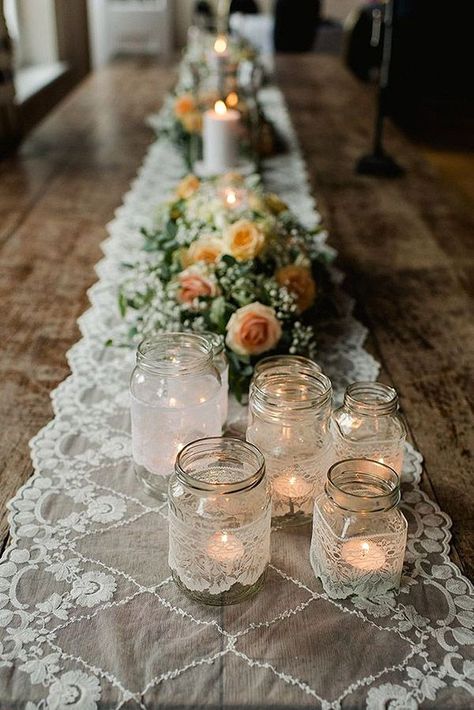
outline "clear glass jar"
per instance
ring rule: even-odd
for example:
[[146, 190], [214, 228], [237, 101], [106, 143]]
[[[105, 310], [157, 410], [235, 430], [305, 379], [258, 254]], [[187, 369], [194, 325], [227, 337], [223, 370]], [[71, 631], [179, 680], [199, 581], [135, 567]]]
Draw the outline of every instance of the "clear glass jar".
[[146, 339], [137, 347], [136, 365], [132, 373], [130, 384], [131, 404], [132, 450], [136, 474], [149, 492], [162, 499], [166, 499], [168, 480], [173, 470], [177, 453], [189, 442], [207, 436], [221, 435], [220, 403], [221, 399], [221, 381], [219, 373], [215, 366], [210, 342], [202, 336], [188, 333], [163, 333], [154, 337]]
[[258, 592], [263, 585], [270, 555], [271, 501], [265, 473], [265, 462], [261, 452], [255, 447], [235, 438], [210, 438], [194, 442], [184, 448], [177, 457], [176, 466], [169, 485], [169, 563], [175, 583], [189, 596], [198, 601], [214, 605], [233, 604], [249, 598]]
[[274, 522], [281, 525], [298, 525], [311, 521], [314, 498], [322, 490], [328, 465], [329, 441], [329, 422], [332, 398], [331, 382], [323, 373], [315, 371], [274, 371], [270, 369], [259, 373], [255, 378], [249, 396], [249, 411], [246, 438], [260, 449], [265, 457], [267, 473], [272, 487], [272, 512]]
[[378, 382], [355, 382], [346, 389], [343, 405], [333, 412], [330, 425], [332, 448], [332, 462], [353, 458], [366, 458], [387, 464], [401, 475], [403, 465], [404, 447], [406, 436], [406, 428], [398, 412], [399, 407], [397, 392], [391, 387]]
[[295, 372], [306, 371], [318, 373], [322, 371], [321, 367], [314, 361], [306, 357], [293, 355], [276, 355], [262, 358], [255, 366], [252, 381], [263, 371], [276, 370], [274, 371], [287, 370]]
[[229, 363], [225, 348], [225, 341], [224, 336], [210, 332], [205, 332], [201, 334], [211, 342], [214, 363], [221, 377], [221, 394], [220, 405], [222, 428], [225, 425], [228, 414], [228, 400], [229, 378]]
[[331, 598], [344, 598], [353, 594], [365, 597], [374, 597], [399, 587], [407, 538], [407, 522], [398, 507], [400, 500], [400, 478], [394, 470], [383, 464], [365, 459], [353, 459], [335, 463], [329, 470], [325, 490], [315, 501], [310, 558], [314, 572], [321, 580], [325, 591]]

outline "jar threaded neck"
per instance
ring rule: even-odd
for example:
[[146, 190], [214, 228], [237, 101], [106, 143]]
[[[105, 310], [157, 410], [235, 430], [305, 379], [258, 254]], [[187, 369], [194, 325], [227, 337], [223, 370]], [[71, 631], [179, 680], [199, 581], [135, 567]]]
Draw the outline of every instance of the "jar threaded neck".
[[395, 389], [387, 385], [377, 382], [356, 382], [347, 387], [344, 397], [344, 404], [350, 409], [355, 412], [369, 416], [376, 416], [390, 414], [397, 412], [399, 407], [398, 396]]
[[203, 336], [192, 333], [174, 332], [166, 332], [143, 340], [138, 346], [136, 356], [137, 365], [153, 374], [162, 375], [168, 377], [177, 377], [185, 375], [200, 374], [212, 366], [213, 355], [211, 342]]
[[354, 512], [371, 513], [387, 511], [397, 506], [401, 497], [399, 476], [394, 470], [385, 464], [368, 459], [348, 459], [334, 464], [329, 470], [325, 487], [326, 493], [338, 507]]
[[305, 371], [301, 372], [264, 370], [258, 374], [253, 381], [251, 393], [252, 406], [261, 413], [281, 419], [313, 410], [318, 410], [329, 404], [332, 398], [332, 386], [329, 378], [321, 372], [313, 372]]

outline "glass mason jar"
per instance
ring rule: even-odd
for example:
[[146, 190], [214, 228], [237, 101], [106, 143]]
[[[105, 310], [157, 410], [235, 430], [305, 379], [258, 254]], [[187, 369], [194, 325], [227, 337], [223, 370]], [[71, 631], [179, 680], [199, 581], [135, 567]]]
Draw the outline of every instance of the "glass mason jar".
[[131, 405], [132, 449], [136, 474], [149, 492], [162, 499], [166, 498], [169, 477], [173, 470], [177, 453], [189, 442], [202, 437], [220, 435], [221, 431], [220, 403], [221, 399], [221, 378], [215, 366], [210, 342], [202, 336], [188, 333], [163, 333], [144, 340], [137, 348], [136, 365], [132, 373], [130, 383]]
[[325, 490], [315, 501], [310, 558], [314, 572], [321, 580], [326, 593], [333, 598], [344, 598], [353, 594], [365, 597], [374, 597], [399, 587], [407, 538], [407, 522], [398, 507], [400, 500], [400, 478], [393, 469], [376, 461], [364, 459], [352, 459], [336, 463], [329, 470]]
[[225, 340], [223, 335], [210, 332], [205, 332], [201, 334], [211, 342], [214, 364], [220, 375], [221, 379], [221, 395], [220, 404], [222, 428], [225, 425], [228, 414], [228, 400], [229, 378], [229, 363], [225, 348]]
[[378, 382], [355, 382], [346, 389], [343, 405], [333, 412], [330, 425], [332, 448], [332, 462], [353, 458], [367, 458], [384, 463], [393, 468], [400, 475], [402, 471], [405, 439], [406, 441], [406, 428], [398, 412], [398, 395], [393, 388]]
[[329, 424], [332, 396], [331, 381], [321, 372], [281, 370], [275, 371], [269, 369], [261, 372], [255, 377], [249, 396], [248, 424], [246, 438], [260, 449], [265, 457], [266, 467], [272, 490], [272, 511], [274, 523], [285, 525], [297, 525], [307, 523], [312, 517], [314, 498], [322, 490], [328, 465], [329, 441]]
[[295, 372], [306, 371], [318, 373], [322, 371], [321, 367], [314, 361], [302, 356], [290, 355], [274, 355], [260, 359], [255, 366], [251, 384], [252, 385], [256, 377], [262, 372], [271, 370], [274, 371], [279, 371], [283, 370]]
[[239, 439], [229, 438], [209, 438], [193, 442], [184, 448], [177, 457], [175, 471], [169, 482], [169, 563], [175, 583], [189, 596], [198, 601], [214, 605], [233, 604], [249, 598], [258, 592], [263, 585], [270, 554], [271, 502], [269, 488], [265, 474], [265, 460], [257, 448]]

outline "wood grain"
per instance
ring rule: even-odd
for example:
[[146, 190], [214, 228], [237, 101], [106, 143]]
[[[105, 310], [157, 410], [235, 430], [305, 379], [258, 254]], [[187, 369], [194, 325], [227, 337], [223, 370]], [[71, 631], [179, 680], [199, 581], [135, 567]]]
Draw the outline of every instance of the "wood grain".
[[[382, 377], [398, 388], [413, 440], [426, 459], [425, 488], [454, 519], [453, 537], [465, 571], [472, 576], [474, 568], [473, 524], [469, 509], [474, 487], [469, 455], [472, 445], [472, 392], [469, 388], [472, 360], [473, 325], [470, 315], [474, 262], [469, 240], [474, 223], [465, 197], [443, 184], [415, 147], [389, 126], [387, 145], [408, 170], [405, 178], [393, 182], [357, 177], [352, 170], [356, 159], [368, 148], [372, 114], [372, 92], [352, 79], [332, 56], [304, 55], [281, 57], [277, 70], [304, 150], [313, 187], [350, 288], [358, 299], [358, 315], [372, 330], [368, 345], [383, 365]], [[27, 442], [52, 416], [49, 393], [68, 373], [65, 352], [80, 337], [75, 320], [87, 307], [86, 289], [96, 280], [93, 267], [100, 257], [99, 243], [106, 237], [105, 226], [139, 166], [152, 135], [143, 123], [147, 115], [157, 108], [175, 76], [171, 70], [127, 59], [92, 76], [33, 132], [16, 158], [0, 164], [0, 295], [2, 304], [0, 378], [0, 541], [7, 536], [5, 503], [32, 472]]]
[[69, 374], [65, 353], [80, 335], [75, 321], [87, 307], [86, 289], [96, 280], [94, 266], [101, 257], [99, 244], [106, 236], [105, 227], [134, 176], [154, 135], [145, 125], [145, 116], [158, 109], [165, 94], [173, 84], [174, 72], [147, 62], [128, 61], [118, 63], [89, 78], [29, 136], [17, 156], [0, 163], [0, 297], [2, 317], [0, 321], [0, 542], [5, 543], [8, 528], [5, 504], [32, 473], [27, 441], [53, 417], [49, 392]]
[[474, 223], [472, 205], [465, 194], [444, 184], [416, 148], [388, 123], [386, 147], [408, 171], [403, 178], [392, 181], [355, 175], [355, 161], [370, 148], [373, 113], [373, 90], [354, 80], [333, 56], [303, 55], [278, 59], [278, 80], [286, 96], [308, 165], [311, 181], [334, 246], [338, 249], [349, 287], [358, 301], [358, 316], [370, 328], [373, 352], [383, 365], [382, 378], [392, 382], [399, 392], [412, 439], [425, 458], [424, 489], [436, 498], [442, 509], [452, 517], [454, 542], [465, 572], [472, 578], [474, 571], [474, 530], [472, 510], [474, 491], [472, 460], [474, 422], [472, 378], [474, 331], [472, 300], [474, 265], [472, 238]]

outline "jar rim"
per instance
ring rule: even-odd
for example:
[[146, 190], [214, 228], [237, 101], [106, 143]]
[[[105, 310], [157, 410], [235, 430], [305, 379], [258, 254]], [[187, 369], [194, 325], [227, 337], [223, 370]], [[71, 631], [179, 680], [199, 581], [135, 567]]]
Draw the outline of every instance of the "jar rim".
[[[400, 478], [394, 469], [378, 461], [367, 459], [346, 459], [333, 464], [328, 471], [325, 487], [326, 494], [331, 498], [338, 507], [351, 511], [365, 513], [387, 511], [397, 506], [401, 499], [400, 484]], [[369, 492], [371, 488], [373, 493]]]
[[[187, 486], [200, 491], [211, 492], [215, 494], [230, 494], [251, 489], [260, 483], [265, 474], [265, 460], [263, 454], [255, 445], [235, 437], [207, 437], [190, 442], [178, 453], [175, 465], [175, 473], [180, 482]], [[237, 449], [254, 459], [254, 471], [250, 474], [237, 481], [229, 482], [206, 482], [187, 472], [186, 465], [194, 455], [203, 457], [207, 454], [221, 452], [225, 456], [227, 450]]]
[[[324, 406], [332, 399], [332, 384], [328, 377], [321, 372], [289, 372], [284, 370], [272, 372], [264, 370], [256, 375], [252, 383], [251, 400], [258, 409], [265, 412], [270, 417], [282, 418], [310, 410], [317, 406]], [[306, 397], [301, 396], [304, 389]]]
[[272, 355], [259, 360], [255, 366], [254, 373], [254, 378], [262, 372], [268, 371], [271, 368], [281, 367], [283, 370], [287, 367], [285, 361], [290, 365], [299, 365], [303, 368], [307, 368], [314, 372], [322, 372], [322, 369], [319, 364], [309, 358], [298, 355]]
[[[209, 368], [213, 358], [212, 345], [209, 339], [199, 334], [191, 332], [172, 332], [168, 331], [144, 338], [138, 345], [136, 353], [136, 360], [138, 365], [150, 372], [168, 377], [178, 377], [189, 374], [199, 374]], [[180, 359], [176, 355], [180, 350], [182, 354], [188, 351], [187, 356]]]
[[361, 381], [350, 384], [347, 388], [344, 397], [344, 404], [351, 409], [361, 414], [372, 416], [376, 416], [393, 413], [398, 410], [398, 395], [395, 389], [388, 385], [375, 381]]

